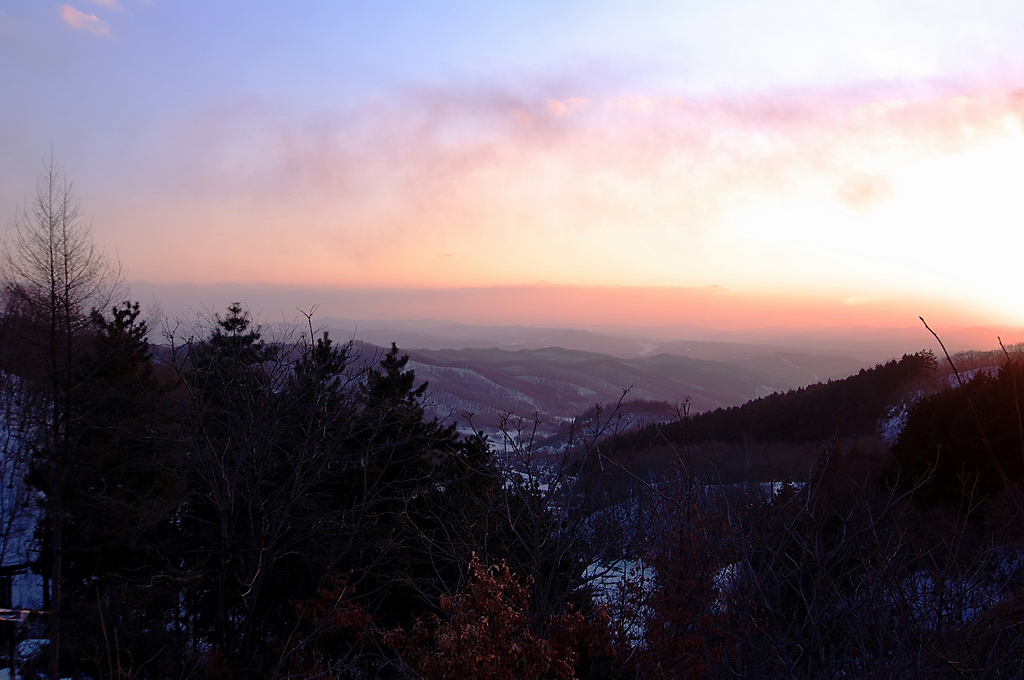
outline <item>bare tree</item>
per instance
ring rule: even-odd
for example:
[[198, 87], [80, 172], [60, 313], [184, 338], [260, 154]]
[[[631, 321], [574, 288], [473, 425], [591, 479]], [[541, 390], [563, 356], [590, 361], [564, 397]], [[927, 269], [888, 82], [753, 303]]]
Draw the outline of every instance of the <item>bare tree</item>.
[[65, 469], [73, 448], [68, 428], [74, 393], [73, 368], [82, 334], [93, 308], [106, 308], [122, 290], [123, 274], [121, 267], [111, 262], [93, 240], [89, 225], [82, 220], [79, 202], [61, 167], [51, 160], [40, 175], [36, 193], [29, 204], [17, 210], [0, 255], [6, 304], [5, 317], [24, 352], [21, 356], [37, 363], [29, 369], [43, 398], [44, 408], [27, 416], [36, 418], [37, 450], [45, 452], [37, 465], [44, 481], [50, 549], [50, 677], [57, 677], [60, 646], [62, 535], [64, 511], [63, 488]]

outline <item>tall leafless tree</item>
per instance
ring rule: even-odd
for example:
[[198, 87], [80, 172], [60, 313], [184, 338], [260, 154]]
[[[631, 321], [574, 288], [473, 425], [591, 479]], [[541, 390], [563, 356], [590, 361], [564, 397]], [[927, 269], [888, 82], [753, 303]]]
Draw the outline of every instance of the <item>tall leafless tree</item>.
[[81, 216], [80, 204], [62, 169], [51, 159], [40, 175], [36, 191], [30, 202], [17, 210], [0, 254], [7, 307], [4, 317], [19, 320], [18, 341], [39, 364], [34, 370], [45, 406], [38, 412], [25, 415], [36, 419], [37, 449], [46, 453], [39, 466], [45, 478], [47, 519], [50, 538], [50, 585], [49, 592], [50, 624], [50, 677], [56, 677], [59, 669], [64, 502], [62, 493], [66, 463], [72, 454], [68, 425], [74, 394], [72, 371], [82, 332], [93, 308], [106, 308], [122, 292], [123, 272], [94, 242], [89, 224]]

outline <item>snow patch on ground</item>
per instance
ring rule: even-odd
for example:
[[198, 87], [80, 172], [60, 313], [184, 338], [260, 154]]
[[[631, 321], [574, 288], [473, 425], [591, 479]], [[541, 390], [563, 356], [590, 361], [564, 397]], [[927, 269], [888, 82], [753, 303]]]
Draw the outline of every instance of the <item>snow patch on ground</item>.
[[879, 420], [878, 427], [878, 431], [883, 440], [887, 443], [891, 444], [895, 443], [907, 423], [909, 411], [908, 404], [902, 403], [891, 406], [883, 417]]

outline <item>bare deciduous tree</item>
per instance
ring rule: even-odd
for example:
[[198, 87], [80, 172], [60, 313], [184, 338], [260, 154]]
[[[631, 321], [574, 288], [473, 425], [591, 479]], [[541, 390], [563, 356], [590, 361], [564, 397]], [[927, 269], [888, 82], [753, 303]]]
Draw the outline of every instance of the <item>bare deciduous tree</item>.
[[62, 489], [66, 464], [73, 451], [68, 427], [74, 392], [72, 369], [82, 331], [88, 323], [91, 309], [108, 307], [121, 291], [124, 276], [121, 267], [111, 262], [93, 240], [89, 225], [82, 219], [79, 202], [61, 167], [51, 160], [41, 174], [35, 194], [28, 205], [17, 209], [0, 257], [3, 270], [7, 321], [18, 328], [16, 336], [24, 351], [22, 357], [38, 363], [32, 370], [45, 406], [40, 412], [25, 415], [36, 419], [37, 450], [43, 452], [36, 465], [44, 481], [46, 519], [50, 538], [50, 676], [57, 677], [60, 646], [63, 501]]

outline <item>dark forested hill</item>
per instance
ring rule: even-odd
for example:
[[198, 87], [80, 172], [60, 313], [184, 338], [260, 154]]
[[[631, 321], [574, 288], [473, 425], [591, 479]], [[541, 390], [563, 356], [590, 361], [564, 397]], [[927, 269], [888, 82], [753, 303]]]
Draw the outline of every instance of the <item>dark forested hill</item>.
[[688, 422], [660, 428], [658, 436], [670, 440], [696, 442], [707, 441], [738, 442], [747, 440], [760, 442], [769, 441], [799, 443], [877, 433], [879, 421], [893, 404], [910, 394], [928, 388], [936, 365], [935, 356], [929, 351], [923, 351], [867, 369], [842, 380], [832, 380], [758, 398], [739, 406], [695, 414]]
[[[909, 410], [906, 425], [893, 447], [893, 459], [886, 473], [888, 481], [904, 491], [916, 487], [915, 499], [924, 504], [974, 502], [982, 498], [995, 498], [1008, 484], [1014, 485], [1024, 478], [1024, 424], [1021, 419], [1022, 365], [1017, 361], [1007, 361], [995, 372], [978, 370], [960, 386], [953, 381], [948, 388], [920, 400]], [[1019, 499], [1019, 490], [1014, 487], [1014, 495]]]

